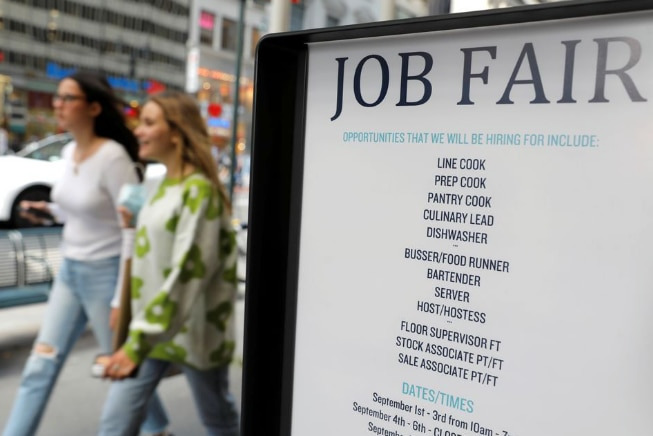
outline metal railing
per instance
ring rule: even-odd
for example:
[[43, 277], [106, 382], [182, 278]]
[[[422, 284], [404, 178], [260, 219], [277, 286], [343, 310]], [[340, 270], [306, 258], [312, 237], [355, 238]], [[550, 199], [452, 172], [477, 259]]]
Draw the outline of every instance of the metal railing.
[[[17, 230], [0, 230], [0, 308], [32, 303], [46, 300], [52, 282], [61, 262], [60, 245], [62, 237], [62, 227], [40, 227]], [[234, 219], [234, 224], [237, 231], [237, 239], [239, 252], [238, 279], [244, 290], [246, 267], [247, 225]]]
[[61, 227], [46, 227], [16, 230], [0, 231], [0, 307], [11, 306], [45, 300], [50, 286], [61, 261], [59, 246], [61, 241]]

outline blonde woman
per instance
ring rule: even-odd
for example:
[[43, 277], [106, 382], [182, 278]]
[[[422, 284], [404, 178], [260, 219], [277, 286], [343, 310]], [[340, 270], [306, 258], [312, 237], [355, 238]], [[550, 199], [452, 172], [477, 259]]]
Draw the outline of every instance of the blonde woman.
[[111, 357], [107, 364], [106, 377], [121, 381], [112, 384], [102, 413], [100, 435], [137, 435], [147, 401], [172, 363], [179, 364], [188, 381], [204, 426], [210, 435], [230, 436], [239, 434], [239, 420], [234, 400], [228, 389], [228, 367], [234, 348], [233, 312], [236, 292], [236, 249], [235, 234], [231, 227], [230, 206], [218, 179], [215, 165], [211, 155], [209, 135], [196, 103], [189, 97], [180, 93], [166, 93], [151, 98], [144, 106], [135, 133], [140, 145], [140, 158], [163, 163], [167, 170], [166, 177], [138, 214], [136, 229], [136, 239], [132, 262], [132, 319], [126, 344]]

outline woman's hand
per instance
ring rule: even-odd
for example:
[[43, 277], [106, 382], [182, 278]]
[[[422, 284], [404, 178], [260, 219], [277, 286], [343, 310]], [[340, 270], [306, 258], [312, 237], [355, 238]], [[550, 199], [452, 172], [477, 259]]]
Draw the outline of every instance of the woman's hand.
[[114, 380], [120, 380], [130, 376], [137, 368], [137, 365], [127, 355], [123, 348], [121, 348], [110, 357], [107, 363], [105, 371], [105, 377]]
[[42, 212], [47, 215], [52, 215], [49, 207], [47, 202], [43, 201], [32, 201], [24, 200], [19, 203], [20, 211], [20, 216], [28, 220], [33, 224], [38, 225], [44, 225], [49, 222], [50, 224], [52, 221], [51, 217], [50, 219], [40, 216], [36, 215], [33, 211], [38, 211]]
[[121, 224], [123, 228], [133, 228], [132, 222], [133, 214], [127, 207], [123, 206], [118, 206], [118, 208], [117, 209], [121, 218]]
[[120, 308], [114, 308], [116, 307], [112, 308], [110, 313], [109, 322], [110, 329], [115, 331], [117, 326], [120, 312]]

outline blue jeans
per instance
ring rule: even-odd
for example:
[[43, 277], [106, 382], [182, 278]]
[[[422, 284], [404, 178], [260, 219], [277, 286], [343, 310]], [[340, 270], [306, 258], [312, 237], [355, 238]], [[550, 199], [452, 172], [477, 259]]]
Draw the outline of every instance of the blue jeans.
[[[105, 259], [92, 261], [79, 261], [64, 258], [50, 294], [43, 321], [34, 346], [45, 347], [50, 351], [33, 351], [28, 359], [23, 371], [21, 383], [4, 431], [3, 436], [30, 436], [35, 434], [60, 371], [70, 351], [89, 322], [102, 353], [110, 353], [112, 348], [112, 332], [109, 326], [110, 304], [115, 289], [118, 273], [119, 257], [113, 257]], [[148, 417], [142, 429], [150, 434], [164, 430], [168, 424], [168, 419], [159, 398], [155, 395], [148, 406]], [[89, 382], [93, 382], [90, 373], [91, 362], [89, 362]]]
[[[146, 401], [150, 397], [172, 363], [156, 359], [145, 359], [138, 369], [137, 377], [113, 382], [110, 388], [101, 418], [99, 436], [134, 436], [138, 434], [138, 427], [145, 411]], [[202, 371], [186, 366], [181, 366], [182, 370], [190, 386], [194, 399], [195, 404], [208, 435], [213, 436], [239, 436], [239, 418], [234, 399], [228, 388], [228, 366]]]

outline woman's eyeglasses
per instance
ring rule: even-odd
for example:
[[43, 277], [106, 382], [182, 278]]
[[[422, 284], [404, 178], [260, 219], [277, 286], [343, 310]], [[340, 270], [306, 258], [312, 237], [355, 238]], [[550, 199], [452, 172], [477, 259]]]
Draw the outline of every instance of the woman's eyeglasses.
[[81, 99], [85, 99], [86, 97], [82, 95], [65, 94], [59, 95], [61, 94], [54, 94], [52, 99], [54, 104], [55, 103], [61, 102], [66, 103]]

